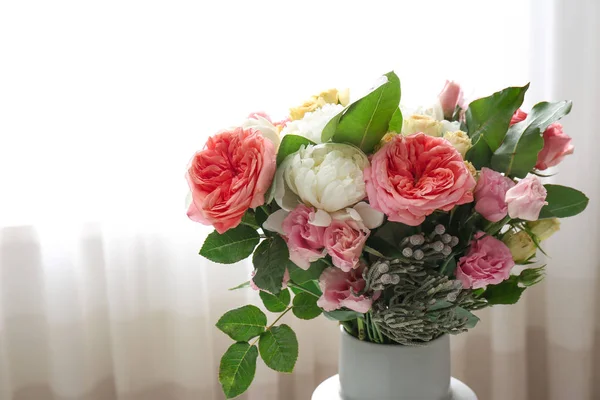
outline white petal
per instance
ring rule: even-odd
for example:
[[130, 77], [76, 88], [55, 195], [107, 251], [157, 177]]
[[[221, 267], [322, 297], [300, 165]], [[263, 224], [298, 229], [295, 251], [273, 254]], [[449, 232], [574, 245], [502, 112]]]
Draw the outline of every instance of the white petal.
[[356, 210], [360, 215], [364, 223], [367, 228], [372, 229], [379, 227], [383, 223], [384, 217], [383, 213], [372, 208], [368, 203], [364, 202], [360, 202], [354, 206], [354, 210]]
[[326, 227], [330, 225], [332, 220], [330, 214], [323, 210], [318, 209], [315, 213], [313, 218], [309, 221], [309, 223], [315, 226]]
[[270, 215], [267, 219], [263, 224], [264, 229], [284, 235], [283, 226], [283, 222], [289, 213], [290, 212], [280, 209]]

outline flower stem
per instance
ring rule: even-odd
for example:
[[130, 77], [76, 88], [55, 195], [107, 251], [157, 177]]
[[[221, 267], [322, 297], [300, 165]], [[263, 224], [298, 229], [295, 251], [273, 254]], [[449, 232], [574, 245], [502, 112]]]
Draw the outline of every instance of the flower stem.
[[[291, 305], [290, 307], [287, 307], [276, 319], [276, 320], [267, 327], [266, 326], [266, 331], [270, 330], [284, 315], [292, 309]], [[250, 345], [251, 346], [255, 345], [258, 340], [259, 340], [260, 336], [256, 338]]]

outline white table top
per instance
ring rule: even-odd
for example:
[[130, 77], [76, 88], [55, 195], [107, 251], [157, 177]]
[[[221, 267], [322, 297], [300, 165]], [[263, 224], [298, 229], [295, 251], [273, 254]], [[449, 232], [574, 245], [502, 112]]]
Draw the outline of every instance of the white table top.
[[[313, 394], [312, 400], [343, 400], [339, 394], [340, 389], [339, 386], [339, 379], [338, 374], [329, 378], [319, 385]], [[453, 378], [451, 380], [451, 394], [448, 400], [477, 400], [475, 393], [465, 384], [457, 379]]]

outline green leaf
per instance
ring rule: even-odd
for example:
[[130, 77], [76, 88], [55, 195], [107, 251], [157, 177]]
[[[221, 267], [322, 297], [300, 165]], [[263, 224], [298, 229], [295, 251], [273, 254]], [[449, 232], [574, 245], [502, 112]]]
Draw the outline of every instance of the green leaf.
[[482, 297], [486, 299], [490, 305], [505, 304], [515, 304], [519, 300], [521, 295], [525, 288], [518, 286], [519, 280], [517, 276], [511, 276], [509, 279], [502, 282], [500, 284], [488, 286], [482, 296]]
[[466, 157], [467, 161], [470, 161], [477, 170], [481, 170], [481, 168], [485, 167], [489, 167], [493, 153], [486, 141], [485, 141], [481, 135], [474, 144], [472, 148], [467, 151]]
[[346, 108], [341, 111], [328, 122], [324, 128], [321, 135], [321, 142], [324, 143], [328, 142], [334, 135], [336, 131], [340, 121], [343, 115], [348, 108]]
[[258, 336], [265, 331], [265, 328], [267, 324], [267, 317], [260, 309], [252, 305], [248, 305], [226, 312], [219, 320], [216, 325], [220, 330], [236, 341], [242, 342], [247, 341], [254, 337]]
[[234, 228], [230, 229], [221, 234], [215, 231], [208, 235], [200, 251], [200, 255], [214, 262], [228, 264], [234, 263], [243, 260], [249, 256], [257, 245], [260, 239], [260, 237], [256, 230], [246, 225], [241, 224]]
[[401, 132], [403, 121], [403, 116], [401, 111], [399, 107], [394, 113], [389, 123], [388, 130], [388, 132], [402, 133]]
[[504, 172], [507, 176], [524, 177], [533, 169], [537, 161], [538, 152], [543, 148], [544, 141], [540, 133], [544, 132], [548, 125], [558, 120], [570, 112], [572, 104], [569, 100], [554, 103], [542, 102], [535, 105], [525, 120], [511, 126], [502, 144], [494, 153], [491, 160], [492, 167], [497, 171]]
[[341, 322], [350, 321], [358, 318], [363, 316], [363, 314], [352, 310], [336, 310], [332, 311], [324, 311], [323, 314], [327, 319]]
[[265, 307], [268, 311], [277, 313], [282, 312], [286, 309], [290, 302], [291, 298], [290, 293], [288, 289], [283, 289], [278, 295], [274, 295], [270, 293], [264, 291], [260, 291], [259, 295], [262, 300]]
[[255, 375], [258, 352], [257, 347], [248, 343], [235, 343], [228, 349], [221, 359], [219, 371], [219, 382], [221, 383], [223, 391], [227, 399], [233, 398], [238, 396], [245, 392], [253, 381]]
[[544, 185], [547, 191], [546, 201], [549, 203], [543, 207], [540, 212], [539, 219], [554, 218], [563, 218], [576, 215], [584, 211], [588, 204], [589, 200], [585, 194], [575, 189], [559, 185], [549, 184]]
[[277, 294], [281, 291], [283, 278], [285, 271], [292, 263], [289, 259], [289, 253], [287, 245], [281, 236], [277, 235], [264, 239], [256, 249], [253, 256], [253, 263], [256, 272], [253, 281], [258, 287], [273, 294]]
[[280, 144], [277, 155], [277, 167], [281, 164], [287, 156], [294, 153], [299, 150], [301, 146], [314, 145], [316, 144], [308, 139], [304, 137], [296, 135], [285, 135]]
[[366, 245], [369, 249], [373, 249], [373, 250], [387, 258], [403, 257], [401, 250], [397, 247], [391, 244], [384, 239], [380, 237], [374, 236], [370, 236], [367, 240]]
[[254, 211], [250, 209], [246, 211], [247, 212], [243, 215], [241, 223], [246, 225], [255, 229], [255, 230], [261, 227], [257, 224]]
[[308, 270], [304, 270], [293, 264], [293, 266], [288, 266], [288, 270], [290, 275], [290, 280], [296, 284], [300, 284], [317, 279], [318, 279], [323, 271], [328, 265], [325, 261], [321, 260], [316, 261], [311, 263]]
[[290, 373], [293, 371], [298, 355], [298, 344], [296, 335], [290, 327], [284, 324], [270, 329], [262, 334], [259, 341], [259, 348], [260, 354], [263, 360], [268, 367], [276, 371]]
[[317, 297], [320, 297], [322, 294], [322, 290], [321, 292], [320, 288], [317, 283], [313, 280], [314, 281], [309, 281], [305, 282], [302, 284], [296, 284], [290, 288], [295, 295], [305, 292], [309, 292], [313, 294]]
[[[387, 133], [389, 124], [399, 105], [401, 92], [399, 79], [394, 72], [390, 72], [385, 75], [388, 81], [364, 97], [351, 104], [348, 108], [341, 116], [333, 137], [333, 141], [339, 143], [349, 143], [358, 147], [366, 153], [370, 152], [380, 141], [383, 136]], [[329, 133], [324, 130], [322, 135], [323, 142]]]
[[440, 273], [450, 277], [454, 276], [454, 273], [456, 269], [457, 265], [456, 260], [454, 256], [450, 257], [444, 261], [440, 269]]
[[468, 129], [468, 133], [474, 143], [482, 137], [493, 153], [501, 144], [508, 129], [510, 121], [514, 113], [521, 105], [529, 85], [522, 87], [510, 87], [495, 93], [490, 96], [478, 99], [470, 103], [466, 112], [466, 120]]
[[236, 290], [250, 287], [250, 281], [246, 281], [234, 287], [227, 289], [231, 291], [232, 291]]
[[294, 297], [293, 302], [293, 306], [292, 311], [296, 317], [301, 319], [308, 320], [318, 317], [322, 312], [321, 308], [317, 304], [318, 298], [310, 294], [306, 293], [299, 293]]
[[[266, 207], [267, 206], [261, 206], [256, 208], [255, 214], [256, 222], [262, 230], [262, 226], [267, 219], [269, 215], [268, 211]], [[263, 229], [266, 235], [268, 231], [267, 231]]]
[[469, 329], [470, 329], [476, 326], [480, 319], [469, 311], [461, 307], [457, 306], [454, 310], [455, 314], [460, 318], [465, 318], [467, 321], [465, 327]]

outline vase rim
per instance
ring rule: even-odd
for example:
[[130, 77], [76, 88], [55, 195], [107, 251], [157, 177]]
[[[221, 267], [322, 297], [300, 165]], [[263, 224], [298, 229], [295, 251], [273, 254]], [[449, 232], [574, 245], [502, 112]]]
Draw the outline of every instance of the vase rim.
[[396, 348], [400, 347], [415, 348], [422, 347], [426, 347], [433, 344], [443, 340], [449, 335], [445, 334], [433, 340], [423, 343], [423, 345], [417, 345], [413, 346], [398, 344], [400, 343], [394, 344], [380, 344], [361, 340], [348, 333], [342, 325], [340, 325], [340, 329], [342, 334], [348, 337], [353, 340], [365, 345], [375, 346], [379, 348], [387, 346]]

